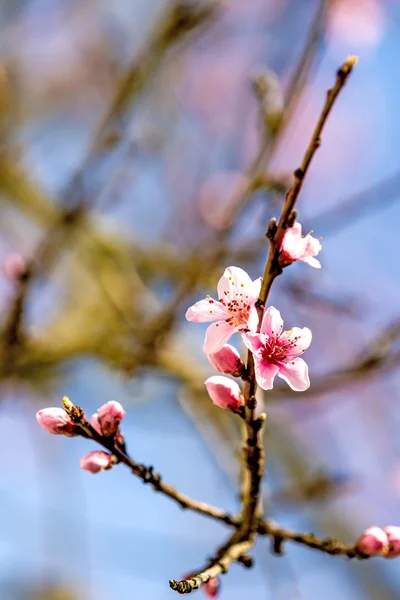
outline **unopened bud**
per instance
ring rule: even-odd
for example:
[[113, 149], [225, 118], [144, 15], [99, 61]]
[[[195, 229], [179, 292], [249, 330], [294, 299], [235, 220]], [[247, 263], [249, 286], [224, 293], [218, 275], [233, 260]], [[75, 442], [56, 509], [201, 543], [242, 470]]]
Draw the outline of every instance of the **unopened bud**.
[[219, 579], [217, 577], [213, 577], [215, 578], [210, 579], [207, 583], [202, 586], [202, 588], [206, 596], [210, 598], [216, 598], [220, 591], [221, 587]]
[[210, 397], [214, 404], [224, 409], [229, 409], [237, 413], [244, 404], [244, 400], [240, 389], [237, 383], [223, 376], [212, 376], [204, 382]]
[[60, 435], [65, 435], [70, 437], [78, 435], [78, 428], [72, 421], [70, 417], [62, 408], [56, 407], [50, 407], [38, 411], [36, 414], [37, 421], [44, 429], [50, 433]]
[[362, 554], [367, 556], [384, 555], [387, 553], [389, 544], [387, 534], [381, 528], [374, 526], [365, 530], [359, 539], [356, 544], [356, 549]]
[[103, 435], [108, 436], [114, 435], [117, 431], [120, 423], [126, 414], [126, 413], [121, 404], [114, 401], [110, 401], [99, 408], [97, 412], [98, 417], [98, 421], [100, 425]]
[[94, 474], [104, 470], [109, 469], [115, 464], [115, 460], [111, 454], [101, 451], [92, 451], [83, 456], [80, 460], [80, 466], [82, 469]]
[[400, 526], [386, 526], [383, 530], [387, 536], [389, 545], [389, 549], [386, 555], [386, 558], [394, 558], [400, 556]]
[[237, 350], [231, 344], [225, 344], [218, 352], [211, 354], [207, 354], [207, 357], [211, 365], [219, 372], [235, 376], [239, 376], [244, 366], [244, 365]]
[[25, 261], [21, 255], [17, 253], [12, 253], [4, 258], [3, 264], [3, 268], [5, 273], [10, 279], [14, 280], [18, 280], [24, 277], [27, 271], [27, 267]]

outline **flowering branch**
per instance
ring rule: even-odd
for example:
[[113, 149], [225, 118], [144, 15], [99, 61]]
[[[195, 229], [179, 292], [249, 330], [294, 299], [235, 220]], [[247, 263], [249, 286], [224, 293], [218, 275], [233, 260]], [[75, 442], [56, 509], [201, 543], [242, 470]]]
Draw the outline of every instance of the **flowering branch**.
[[[297, 260], [303, 260], [315, 266], [320, 266], [314, 257], [320, 251], [320, 243], [309, 236], [301, 238], [301, 226], [294, 227], [297, 214], [293, 210], [302, 187], [303, 181], [315, 152], [320, 144], [320, 136], [331, 109], [356, 61], [356, 57], [349, 57], [339, 70], [334, 87], [328, 91], [327, 99], [300, 168], [295, 171], [295, 180], [287, 195], [278, 225], [273, 219], [269, 227], [270, 250], [262, 282], [252, 282], [240, 268], [228, 267], [218, 285], [219, 302], [209, 297], [197, 303], [187, 311], [186, 316], [190, 321], [218, 321], [208, 328], [203, 349], [208, 355], [223, 352], [223, 345], [235, 331], [244, 332], [243, 340], [248, 347], [247, 369], [242, 377], [244, 381], [243, 399], [245, 427], [247, 437], [243, 451], [247, 474], [242, 496], [242, 511], [240, 527], [217, 552], [212, 564], [216, 564], [221, 557], [229, 561], [231, 549], [241, 542], [253, 545], [257, 528], [257, 513], [262, 478], [264, 474], [264, 449], [260, 433], [266, 414], [256, 417], [256, 392], [258, 383], [265, 389], [271, 389], [276, 373], [286, 379], [291, 387], [298, 391], [306, 389], [309, 385], [307, 366], [299, 356], [311, 343], [311, 332], [305, 328], [282, 333], [282, 322], [279, 312], [272, 307], [264, 314], [265, 306], [273, 281], [283, 271], [279, 261], [284, 260], [285, 266]], [[186, 580], [178, 586], [170, 582], [171, 587], [186, 594], [194, 589], [194, 580]], [[290, 227], [295, 231], [291, 236], [291, 242], [283, 248], [284, 237]], [[238, 394], [233, 392], [233, 385], [226, 383], [224, 394], [237, 398]], [[256, 301], [252, 300], [259, 284], [260, 286]], [[221, 397], [219, 405], [225, 408], [227, 404]]]
[[[256, 387], [271, 391], [276, 376], [281, 377], [295, 392], [306, 391], [310, 385], [307, 365], [301, 356], [311, 343], [311, 331], [305, 327], [283, 331], [283, 321], [277, 308], [265, 306], [273, 283], [286, 266], [300, 260], [316, 268], [321, 266], [316, 258], [322, 245], [309, 234], [303, 237], [294, 208], [313, 157], [321, 142], [320, 138], [328, 116], [356, 61], [351, 55], [337, 72], [336, 82], [328, 92], [326, 101], [300, 167], [295, 171], [293, 185], [288, 191], [279, 221], [271, 220], [267, 234], [270, 245], [263, 279], [252, 281], [245, 271], [237, 267], [228, 267], [219, 281], [217, 301], [208, 296], [188, 309], [186, 317], [189, 321], [212, 322], [207, 330], [203, 348], [212, 366], [220, 372], [243, 380], [243, 391], [235, 381], [221, 375], [210, 377], [205, 382], [208, 393], [215, 405], [232, 412], [243, 420], [246, 433], [243, 454], [246, 471], [239, 515], [232, 516], [220, 509], [192, 499], [165, 483], [152, 467], [137, 463], [129, 456], [120, 424], [126, 413], [119, 403], [109, 402], [99, 408], [89, 421], [81, 408], [76, 406], [67, 398], [63, 399], [64, 411], [55, 407], [37, 412], [38, 422], [51, 433], [89, 438], [101, 445], [105, 451], [92, 451], [81, 458], [80, 466], [91, 474], [110, 469], [119, 463], [125, 464], [134, 475], [181, 506], [222, 522], [234, 529], [226, 542], [220, 546], [204, 568], [180, 581], [170, 580], [170, 588], [184, 595], [204, 585], [209, 596], [215, 596], [218, 589], [218, 576], [226, 572], [235, 561], [250, 568], [253, 559], [248, 555], [254, 544], [257, 535], [270, 536], [275, 554], [282, 554], [284, 541], [292, 541], [329, 554], [342, 555], [352, 558], [366, 558], [375, 554], [390, 558], [400, 555], [400, 527], [390, 526], [383, 529], [372, 527], [365, 531], [354, 545], [346, 545], [332, 538], [320, 539], [311, 534], [301, 534], [284, 529], [260, 517], [260, 494], [264, 468], [264, 450], [261, 432], [267, 415], [256, 415]], [[151, 351], [164, 330], [169, 328], [175, 316], [172, 304], [154, 323], [147, 340], [142, 341]], [[242, 362], [237, 350], [225, 342], [237, 331], [248, 349], [247, 366]], [[179, 299], [187, 295], [189, 280], [183, 283]]]
[[[270, 249], [258, 299], [256, 303], [258, 314], [258, 323], [257, 332], [260, 333], [263, 323], [265, 305], [274, 280], [282, 271], [279, 262], [283, 240], [287, 229], [294, 225], [296, 217], [294, 207], [303, 185], [304, 180], [313, 157], [321, 142], [320, 137], [327, 119], [335, 101], [343, 87], [356, 61], [356, 57], [350, 56], [338, 71], [334, 87], [327, 92], [327, 99], [305, 154], [301, 167], [295, 171], [295, 177], [294, 182], [287, 194], [278, 225], [275, 220], [271, 221], [268, 232], [268, 236], [270, 240]], [[264, 452], [260, 430], [266, 415], [262, 415], [257, 420], [255, 416], [256, 400], [255, 396], [257, 387], [255, 367], [253, 353], [254, 348], [249, 348], [247, 366], [247, 377], [245, 378], [244, 393], [246, 432], [248, 437], [244, 449], [245, 460], [249, 474], [243, 496], [242, 525], [238, 534], [239, 538], [248, 540], [252, 539], [257, 522], [256, 515], [262, 478], [264, 473]], [[231, 540], [236, 540], [234, 535]]]

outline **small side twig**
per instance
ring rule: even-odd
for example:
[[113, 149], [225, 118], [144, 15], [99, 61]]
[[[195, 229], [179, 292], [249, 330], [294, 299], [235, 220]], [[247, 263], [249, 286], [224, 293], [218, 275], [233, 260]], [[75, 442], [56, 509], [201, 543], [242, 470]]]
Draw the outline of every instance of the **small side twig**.
[[336, 82], [332, 88], [328, 90], [326, 101], [309, 143], [301, 165], [294, 173], [294, 180], [292, 186], [288, 191], [279, 221], [274, 227], [274, 231], [269, 231], [270, 249], [267, 262], [264, 273], [258, 304], [260, 315], [267, 300], [273, 281], [283, 271], [278, 263], [280, 251], [284, 235], [287, 228], [293, 220], [293, 211], [297, 200], [303, 186], [304, 181], [313, 158], [317, 150], [321, 144], [321, 135], [329, 115], [334, 104], [345, 84], [353, 68], [357, 61], [357, 57], [350, 55], [337, 72]]
[[246, 557], [247, 552], [252, 548], [252, 541], [245, 541], [231, 544], [227, 547], [222, 556], [217, 556], [211, 560], [211, 565], [196, 575], [191, 578], [179, 581], [170, 579], [169, 584], [171, 588], [181, 594], [189, 593], [198, 588], [212, 579], [222, 574], [226, 573], [230, 566], [235, 562], [244, 562], [239, 559]]

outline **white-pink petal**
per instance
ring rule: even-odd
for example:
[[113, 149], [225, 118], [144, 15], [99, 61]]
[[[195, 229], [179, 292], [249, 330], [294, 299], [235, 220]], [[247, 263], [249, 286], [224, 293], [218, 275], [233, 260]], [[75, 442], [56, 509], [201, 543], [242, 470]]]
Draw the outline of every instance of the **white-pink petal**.
[[249, 298], [249, 302], [256, 302], [258, 299], [260, 292], [263, 280], [262, 277], [258, 278], [252, 282], [251, 290], [248, 294]]
[[248, 274], [242, 269], [238, 267], [232, 266], [225, 269], [223, 276], [220, 279], [217, 287], [219, 300], [226, 298], [226, 296], [233, 296], [239, 293], [247, 294], [252, 293], [253, 287], [253, 282]]
[[212, 354], [218, 352], [230, 338], [237, 329], [224, 321], [218, 321], [218, 322], [211, 324], [207, 329], [204, 343], [203, 347], [203, 351], [207, 354]]
[[247, 325], [245, 328], [252, 332], [256, 332], [258, 328], [259, 318], [257, 310], [255, 306], [253, 305], [250, 309], [249, 314], [247, 320]]
[[283, 321], [280, 314], [279, 310], [278, 310], [272, 306], [265, 311], [262, 322], [261, 328], [261, 332], [269, 336], [270, 337], [274, 336], [278, 336], [281, 334], [283, 327]]
[[312, 333], [310, 329], [306, 327], [302, 328], [297, 327], [293, 327], [290, 331], [286, 331], [283, 335], [290, 343], [294, 344], [291, 349], [287, 351], [286, 355], [289, 359], [289, 357], [294, 357], [298, 356], [304, 352], [310, 346], [312, 339]]
[[221, 303], [210, 298], [211, 299], [206, 298], [197, 302], [187, 310], [185, 316], [188, 321], [195, 322], [211, 322], [220, 319], [227, 319], [227, 310]]
[[315, 268], [321, 268], [321, 264], [319, 260], [318, 261], [315, 257], [309, 256], [307, 256], [301, 259], [301, 260], [306, 263]]
[[308, 365], [302, 358], [296, 358], [286, 363], [281, 363], [279, 366], [278, 376], [285, 380], [293, 391], [306, 391], [310, 386], [310, 382], [308, 374]]

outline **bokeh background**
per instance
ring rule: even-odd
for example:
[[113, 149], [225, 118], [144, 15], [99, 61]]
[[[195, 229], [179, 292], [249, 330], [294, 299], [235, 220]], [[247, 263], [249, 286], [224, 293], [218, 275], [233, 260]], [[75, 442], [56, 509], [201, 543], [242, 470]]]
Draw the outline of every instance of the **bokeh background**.
[[[79, 456], [93, 448], [89, 441], [50, 436], [37, 426], [34, 413], [43, 406], [58, 405], [64, 393], [89, 414], [107, 400], [118, 400], [127, 408], [124, 430], [132, 457], [154, 467], [182, 492], [234, 511], [238, 506], [238, 451], [241, 437], [234, 419], [210, 404], [202, 383], [212, 372], [201, 350], [205, 327], [185, 322], [184, 310], [205, 293], [212, 293], [225, 266], [235, 264], [247, 269], [254, 278], [261, 274], [267, 250], [264, 234], [269, 219], [278, 213], [293, 170], [298, 165], [337, 67], [351, 52], [360, 55], [359, 63], [334, 109], [298, 205], [300, 222], [323, 238], [322, 271], [295, 263], [274, 285], [270, 301], [281, 310], [286, 326], [310, 326], [314, 341], [307, 355], [311, 378], [310, 392], [295, 394], [282, 384], [260, 399], [269, 415], [266, 431], [267, 469], [264, 497], [265, 514], [286, 526], [352, 542], [368, 525], [400, 524], [399, 374], [400, 300], [398, 239], [400, 164], [399, 94], [400, 10], [399, 0], [43, 0], [2, 0], [0, 9], [0, 256], [3, 266], [0, 282], [1, 330], [0, 361], [0, 599], [5, 600], [109, 600], [173, 598], [167, 582], [201, 566], [228, 534], [222, 525], [183, 511], [119, 467], [95, 477], [79, 469]], [[273, 556], [265, 539], [255, 549], [256, 566], [250, 572], [237, 565], [222, 580], [221, 599], [392, 600], [400, 597], [400, 573], [398, 561], [349, 561], [287, 544], [285, 557]], [[31, 274], [24, 282], [14, 278], [22, 256]]]

